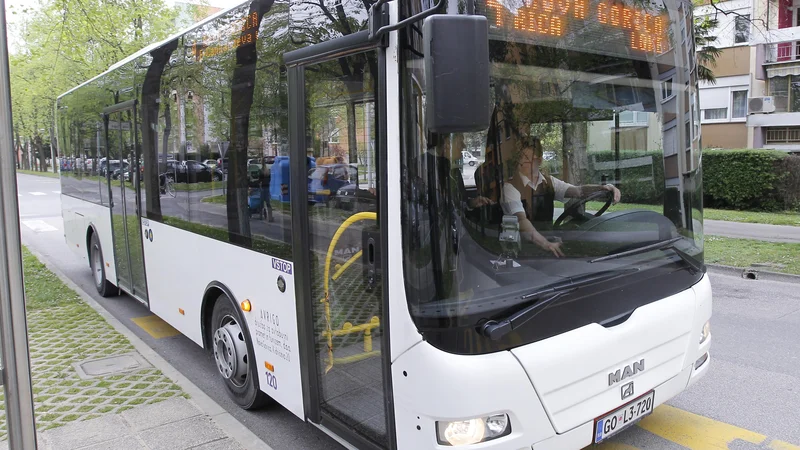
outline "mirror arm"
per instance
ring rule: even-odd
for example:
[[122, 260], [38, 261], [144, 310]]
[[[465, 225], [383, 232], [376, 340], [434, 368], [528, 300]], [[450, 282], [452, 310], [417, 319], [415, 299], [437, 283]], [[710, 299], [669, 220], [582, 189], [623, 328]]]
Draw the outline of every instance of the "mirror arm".
[[433, 7], [403, 20], [394, 25], [385, 25], [388, 20], [388, 14], [384, 14], [384, 9], [381, 7], [392, 0], [379, 0], [370, 8], [369, 25], [369, 40], [376, 40], [380, 38], [384, 35], [392, 31], [400, 29], [434, 14], [440, 9], [445, 0], [438, 0]]

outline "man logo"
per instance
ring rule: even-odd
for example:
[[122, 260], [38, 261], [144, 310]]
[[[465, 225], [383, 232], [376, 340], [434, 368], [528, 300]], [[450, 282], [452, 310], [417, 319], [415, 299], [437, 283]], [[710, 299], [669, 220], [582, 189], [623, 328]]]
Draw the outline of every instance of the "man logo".
[[634, 384], [635, 383], [631, 382], [627, 384], [622, 386], [621, 391], [621, 399], [624, 400], [629, 397], [631, 397], [634, 393]]
[[611, 386], [614, 384], [645, 370], [644, 359], [642, 359], [638, 362], [635, 362], [631, 365], [626, 366], [622, 369], [619, 369], [614, 372], [608, 374], [609, 386]]

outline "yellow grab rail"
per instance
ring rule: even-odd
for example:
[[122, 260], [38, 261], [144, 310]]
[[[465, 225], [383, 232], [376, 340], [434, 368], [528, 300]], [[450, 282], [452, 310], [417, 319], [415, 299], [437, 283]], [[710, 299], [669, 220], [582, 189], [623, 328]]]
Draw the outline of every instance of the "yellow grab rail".
[[[325, 370], [326, 374], [334, 365], [332, 336], [340, 336], [363, 331], [365, 335], [365, 352], [359, 359], [374, 355], [372, 348], [371, 330], [379, 325], [379, 320], [376, 316], [367, 324], [354, 326], [347, 321], [342, 330], [332, 331], [330, 305], [330, 289], [329, 280], [335, 280], [362, 255], [362, 251], [358, 252], [334, 273], [333, 278], [329, 277], [332, 256], [336, 245], [341, 236], [352, 224], [364, 220], [377, 220], [377, 214], [373, 212], [361, 212], [348, 217], [337, 230], [332, 239], [326, 254], [324, 274], [324, 298], [320, 300], [324, 304], [326, 323], [326, 329], [322, 335], [327, 337], [328, 361]], [[354, 357], [346, 357], [340, 362], [348, 362], [353, 361]]]

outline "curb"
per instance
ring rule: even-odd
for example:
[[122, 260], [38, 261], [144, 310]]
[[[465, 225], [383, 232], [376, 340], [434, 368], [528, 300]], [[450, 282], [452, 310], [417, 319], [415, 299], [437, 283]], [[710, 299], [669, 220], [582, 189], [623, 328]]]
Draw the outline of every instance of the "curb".
[[706, 264], [707, 267], [715, 272], [745, 278], [745, 273], [754, 273], [758, 280], [775, 281], [787, 282], [800, 284], [800, 275], [796, 275], [770, 271], [762, 270], [757, 267], [751, 267], [745, 268], [714, 264]]
[[28, 247], [28, 250], [62, 281], [108, 322], [115, 330], [127, 338], [141, 355], [168, 378], [183, 389], [191, 397], [190, 401], [194, 403], [202, 413], [208, 416], [220, 429], [246, 449], [273, 450], [270, 446], [264, 442], [234, 417], [215, 402], [198, 387], [183, 375], [117, 319], [107, 311], [80, 287], [67, 277], [40, 253]]

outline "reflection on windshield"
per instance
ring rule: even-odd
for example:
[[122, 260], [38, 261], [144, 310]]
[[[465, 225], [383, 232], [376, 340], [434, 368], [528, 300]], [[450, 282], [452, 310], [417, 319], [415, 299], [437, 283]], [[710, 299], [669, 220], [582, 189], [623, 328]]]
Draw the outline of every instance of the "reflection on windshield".
[[[666, 252], [659, 258], [624, 257], [592, 265], [590, 260], [678, 237], [682, 251], [702, 261], [700, 208], [691, 201], [698, 186], [692, 174], [697, 171], [699, 132], [693, 125], [695, 89], [677, 84], [678, 74], [690, 71], [676, 63], [676, 52], [629, 56], [535, 45], [512, 39], [490, 41], [491, 69], [491, 96], [493, 107], [489, 129], [482, 132], [446, 134], [423, 133], [424, 75], [419, 53], [407, 52], [404, 103], [404, 233], [406, 285], [413, 312], [437, 301], [446, 306], [449, 317], [465, 314], [464, 310], [569, 278], [616, 267], [647, 264], [651, 267], [684, 264], [674, 253]], [[574, 41], [584, 50], [580, 35]]]

